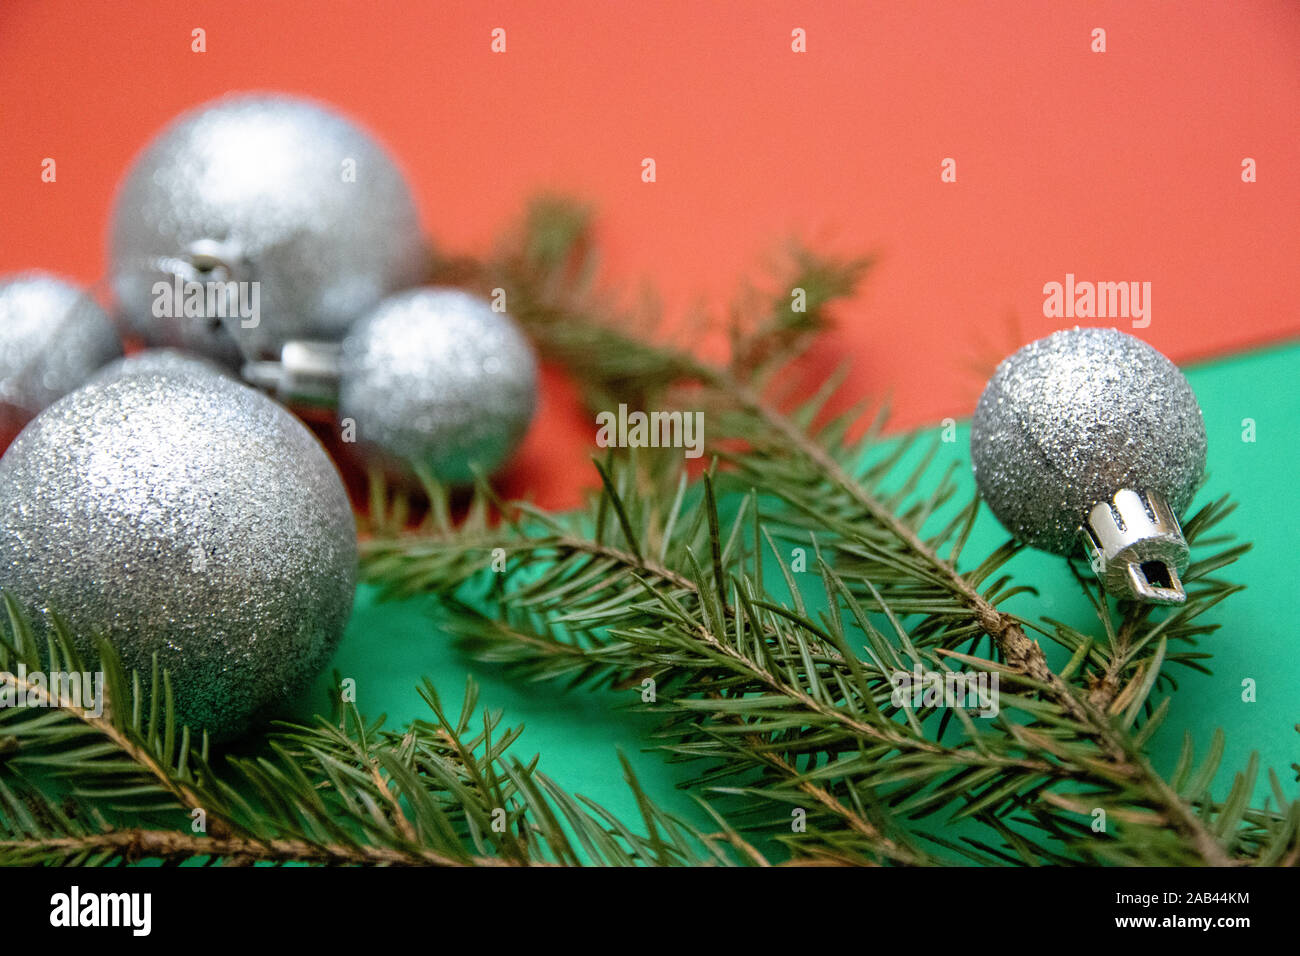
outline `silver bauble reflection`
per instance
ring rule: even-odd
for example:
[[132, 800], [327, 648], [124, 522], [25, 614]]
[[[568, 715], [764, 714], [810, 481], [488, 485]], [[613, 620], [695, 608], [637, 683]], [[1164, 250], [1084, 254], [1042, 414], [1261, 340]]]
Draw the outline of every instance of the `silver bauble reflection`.
[[0, 279], [0, 441], [12, 436], [34, 415], [60, 397], [85, 383], [98, 368], [122, 354], [121, 342], [108, 316], [85, 291], [50, 274], [30, 272]]
[[80, 636], [97, 630], [111, 639], [127, 666], [148, 675], [154, 653], [172, 677], [179, 721], [224, 738], [236, 734], [257, 714], [297, 694], [334, 651], [351, 610], [357, 559], [354, 519], [338, 473], [312, 434], [286, 411], [254, 390], [219, 375], [143, 374], [85, 386], [46, 409], [23, 431], [0, 460], [0, 590], [12, 594], [40, 625], [47, 608], [60, 613]]
[[[275, 357], [284, 342], [295, 338], [339, 340], [352, 322], [386, 295], [419, 282], [427, 263], [412, 191], [389, 154], [372, 136], [329, 107], [284, 95], [233, 95], [196, 108], [169, 124], [136, 159], [118, 190], [110, 237], [114, 289], [124, 320], [149, 343], [181, 345], [232, 365], [240, 358]], [[172, 293], [155, 293], [155, 282], [174, 284], [175, 277], [198, 283], [212, 280], [257, 283], [256, 324], [244, 316], [186, 318]], [[246, 306], [252, 311], [252, 286], [243, 285]]]
[[144, 350], [116, 360], [103, 367], [90, 381], [97, 382], [108, 382], [124, 376], [155, 373], [189, 375], [215, 375], [228, 377], [221, 367], [203, 358], [171, 349], [157, 348]]
[[472, 481], [475, 467], [489, 474], [510, 456], [529, 427], [537, 402], [537, 364], [531, 345], [511, 318], [476, 296], [452, 288], [423, 288], [392, 296], [354, 327], [342, 344], [339, 404], [339, 419], [355, 421], [357, 440], [372, 459], [398, 469], [408, 461], [427, 467], [442, 483], [455, 484]]
[[[1188, 381], [1171, 361], [1141, 340], [1113, 329], [1079, 328], [1061, 331], [1027, 345], [1001, 363], [980, 398], [971, 428], [972, 463], [981, 495], [1004, 526], [1021, 542], [1062, 555], [1080, 550], [1080, 531], [1090, 528], [1098, 546], [1114, 540], [1114, 553], [1090, 554], [1097, 572], [1115, 571], [1107, 587], [1127, 586], [1130, 563], [1161, 560], [1186, 565], [1186, 549], [1175, 517], [1188, 506], [1204, 474], [1207, 439], [1200, 409]], [[1175, 573], [1168, 590], [1182, 593]], [[1146, 568], [1152, 579], [1170, 569]], [[1145, 600], [1144, 584], [1128, 582]], [[1170, 594], [1168, 604], [1182, 599]]]

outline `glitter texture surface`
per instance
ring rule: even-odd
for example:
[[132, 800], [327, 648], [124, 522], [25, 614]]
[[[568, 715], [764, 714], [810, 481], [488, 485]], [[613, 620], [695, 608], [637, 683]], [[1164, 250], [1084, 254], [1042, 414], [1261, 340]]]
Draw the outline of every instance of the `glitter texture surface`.
[[357, 439], [373, 459], [398, 469], [402, 459], [425, 464], [444, 483], [461, 483], [473, 480], [472, 464], [490, 473], [509, 457], [530, 425], [537, 401], [537, 366], [531, 345], [508, 315], [495, 311], [483, 300], [455, 289], [421, 289], [395, 295], [359, 323], [343, 342], [339, 418], [356, 420]]
[[[353, 321], [391, 292], [414, 285], [422, 278], [427, 260], [413, 197], [403, 175], [383, 147], [367, 133], [332, 110], [312, 102], [275, 95], [237, 95], [197, 108], [174, 121], [136, 158], [120, 188], [111, 228], [113, 286], [124, 320], [150, 343], [181, 345], [231, 364], [236, 358], [232, 334], [246, 357], [276, 358], [283, 342], [294, 338], [339, 340]], [[153, 283], [171, 279], [158, 262], [197, 251], [210, 249], [233, 268], [230, 279], [259, 282], [259, 325], [244, 329], [238, 320], [222, 325], [207, 319], [155, 318]]]
[[62, 396], [85, 383], [97, 369], [123, 353], [120, 340], [107, 315], [89, 295], [77, 287], [48, 274], [32, 272], [0, 280], [0, 435], [12, 435], [37, 413]]
[[188, 375], [199, 374], [225, 375], [224, 370], [215, 364], [199, 357], [170, 349], [148, 349], [116, 360], [103, 367], [90, 381], [97, 382], [107, 382], [129, 375], [147, 374], [154, 373]]
[[0, 461], [0, 588], [14, 595], [39, 624], [46, 608], [54, 608], [82, 635], [96, 629], [112, 638], [127, 667], [149, 672], [152, 653], [171, 674], [180, 720], [222, 738], [237, 734], [253, 716], [297, 694], [335, 650], [352, 607], [357, 557], [354, 519], [338, 473], [313, 435], [283, 408], [246, 386], [218, 376], [142, 374], [87, 386], [52, 405], [23, 431]]
[[981, 494], [1001, 523], [1019, 540], [1048, 551], [1067, 555], [1078, 548], [1077, 531], [1088, 509], [1124, 488], [1161, 493], [1178, 515], [1188, 506], [1204, 474], [1207, 439], [1199, 405], [1187, 380], [1172, 362], [1141, 340], [1113, 329], [1078, 328], [1055, 333], [1025, 346], [1000, 364], [979, 400], [971, 428], [972, 465]]

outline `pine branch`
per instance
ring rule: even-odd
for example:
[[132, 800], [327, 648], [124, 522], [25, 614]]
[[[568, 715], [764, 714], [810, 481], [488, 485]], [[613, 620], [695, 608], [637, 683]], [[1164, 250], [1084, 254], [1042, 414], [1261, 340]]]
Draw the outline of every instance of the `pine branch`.
[[[867, 677], [868, 693], [850, 702], [822, 697], [816, 689], [853, 680], [854, 660], [833, 615], [821, 624], [774, 603], [732, 561], [739, 524], [720, 535], [717, 521], [665, 519], [682, 530], [680, 539], [670, 536], [663, 553], [690, 566], [695, 552], [724, 554], [732, 587], [726, 606], [717, 598], [712, 576], [695, 561], [692, 579], [650, 562], [601, 538], [581, 540], [578, 525], [595, 525], [602, 509], [567, 519], [546, 517], [546, 532], [532, 535], [517, 522], [468, 543], [447, 539], [371, 543], [365, 566], [395, 594], [411, 593], [402, 582], [417, 581], [417, 594], [436, 576], [426, 561], [476, 569], [465, 554], [480, 553], [479, 569], [491, 549], [504, 548], [513, 570], [493, 577], [490, 593], [496, 608], [490, 618], [454, 600], [446, 606], [459, 633], [472, 635], [477, 653], [535, 669], [529, 677], [572, 676], [628, 687], [649, 676], [659, 684], [657, 709], [689, 717], [677, 727], [669, 724], [670, 750], [683, 756], [723, 761], [725, 770], [701, 779], [717, 791], [789, 803], [790, 793], [772, 781], [806, 785], [811, 752], [829, 761], [815, 771], [823, 778], [847, 777], [858, 787], [872, 779], [883, 791], [903, 779], [934, 784], [930, 793], [908, 790], [890, 797], [909, 811], [934, 811], [969, 794], [973, 770], [983, 786], [967, 814], [986, 807], [1010, 809], [1024, 792], [1069, 780], [1095, 787], [1099, 780], [1111, 789], [1089, 797], [1120, 818], [1130, 806], [1147, 806], [1144, 830], [1177, 826], [1182, 804], [1176, 796], [1153, 788], [1137, 753], [1126, 747], [1123, 761], [1103, 766], [1094, 746], [1058, 742], [1031, 726], [1007, 726], [1008, 740], [991, 743], [982, 734], [970, 748], [944, 747], [899, 723], [896, 712], [869, 715], [887, 701], [890, 646], [878, 641], [874, 657], [885, 664], [856, 664]], [[1019, 680], [1036, 698], [1003, 696], [1004, 707], [1021, 710], [1079, 737], [1089, 730], [1042, 696], [1047, 687], [997, 664], [1005, 680]], [[621, 535], [643, 503], [618, 499], [619, 472], [606, 481], [606, 510], [627, 516], [606, 526], [606, 535]], [[873, 778], [877, 763], [858, 768], [831, 763], [849, 750], [875, 747], [890, 766]], [[717, 780], [761, 768], [774, 771], [760, 788], [716, 787]], [[845, 794], [862, 801], [861, 789], [827, 791], [839, 808], [822, 803], [841, 819], [827, 830], [839, 830], [850, 823]], [[848, 585], [822, 564], [827, 590], [850, 600]], [[785, 722], [787, 733], [776, 742], [749, 729], [770, 727], [772, 719]], [[450, 594], [473, 580], [474, 572], [440, 581]], [[903, 863], [917, 860], [892, 843], [885, 857]], [[763, 645], [780, 649], [782, 656], [765, 660], [754, 655]], [[653, 524], [633, 533], [638, 539], [655, 537]], [[800, 852], [826, 852], [803, 837]], [[961, 657], [974, 667], [994, 667], [991, 661]], [[736, 722], [741, 734], [715, 727], [715, 723]], [[776, 693], [788, 709], [772, 714]], [[861, 630], [869, 633], [872, 625], [859, 610]], [[931, 665], [956, 653], [925, 659]], [[791, 676], [791, 663], [804, 665]]]
[[[1165, 819], [1187, 837], [1207, 865], [1227, 865], [1232, 861], [1213, 834], [1121, 734], [1117, 734], [1109, 717], [1051, 669], [1039, 644], [1027, 637], [1018, 619], [997, 609], [954, 565], [941, 558], [910, 525], [846, 473], [835, 457], [750, 391], [724, 375], [715, 384], [734, 393], [742, 406], [768, 424], [786, 447], [797, 449], [839, 490], [860, 507], [866, 521], [892, 535], [909, 556], [919, 561], [955, 596], [964, 602], [977, 625], [996, 642], [1001, 658], [1014, 670], [1042, 686], [1044, 694], [1085, 731], [1114, 766], [1141, 778], [1151, 801], [1163, 809]], [[758, 486], [756, 469], [742, 470], [760, 490], [779, 494], [782, 488]], [[859, 542], [870, 539], [858, 534]], [[742, 455], [734, 459], [748, 463]]]
[[380, 847], [352, 847], [287, 840], [260, 841], [192, 835], [176, 831], [132, 828], [69, 836], [34, 837], [16, 841], [0, 841], [0, 858], [7, 865], [65, 864], [84, 865], [87, 860], [134, 862], [151, 859], [173, 864], [199, 859], [340, 865], [426, 866], [450, 867], [469, 866], [509, 866], [509, 862], [493, 857], [472, 857], [467, 861], [430, 851], [406, 852]]
[[[792, 841], [796, 852], [844, 861], [919, 861], [896, 817], [932, 813], [951, 803], [992, 829], [1004, 848], [968, 843], [986, 861], [1100, 859], [1110, 862], [1226, 863], [1289, 860], [1296, 833], [1277, 822], [1265, 844], [1244, 837], [1245, 804], [1215, 808], [1204, 798], [1218, 764], [1213, 752], [1193, 777], [1164, 781], [1141, 752], [1166, 711], [1150, 701], [1168, 661], [1199, 667], [1205, 655], [1169, 649], [1215, 630], [1195, 620], [1238, 588], [1209, 576], [1245, 550], [1231, 547], [1192, 564], [1188, 605], [1156, 622], [1146, 610], [1128, 609], [1116, 629], [1099, 592], [1093, 595], [1107, 635], [1100, 641], [1051, 621], [1048, 631], [999, 610], [999, 603], [1025, 590], [997, 573], [1017, 549], [1009, 544], [966, 573], [957, 564], [979, 506], [973, 501], [934, 535], [921, 532], [954, 492], [947, 478], [918, 500], [930, 458], [887, 491], [907, 444], [865, 470], [859, 464], [874, 445], [878, 425], [859, 443], [844, 440], [856, 412], [812, 429], [835, 383], [787, 415], [761, 393], [800, 347], [804, 332], [822, 327], [828, 294], [792, 335], [778, 304], [749, 340], [735, 335], [734, 362], [715, 368], [680, 350], [620, 332], [621, 316], [594, 303], [588, 267], [576, 288], [567, 286], [565, 241], [580, 246], [575, 216], [542, 260], [518, 254], [480, 265], [479, 274], [510, 278], [512, 303], [551, 355], [569, 364], [594, 399], [671, 401], [678, 386], [711, 409], [712, 440], [731, 467], [726, 481], [764, 504], [761, 529], [788, 540], [813, 529], [829, 557], [819, 562], [831, 611], [811, 617], [787, 568], [788, 602], [764, 592], [756, 507], [753, 547], [745, 550], [740, 520], [724, 531], [708, 481], [685, 522], [682, 486], [640, 466], [601, 474], [604, 490], [592, 511], [567, 524], [533, 510], [521, 511], [490, 545], [506, 549], [514, 566], [490, 587], [491, 615], [469, 614], [459, 595], [478, 569], [471, 557], [493, 537], [482, 525], [472, 541], [446, 525], [430, 540], [379, 542], [368, 551], [368, 572], [394, 595], [440, 593], [475, 653], [507, 662], [516, 672], [625, 686], [647, 676], [658, 681], [668, 749], [679, 757], [716, 762], [696, 783], [769, 805], [809, 797], [800, 787], [813, 781], [832, 798], [819, 840]], [[1019, 690], [1003, 706], [1030, 721], [997, 720], [994, 732], [978, 732], [967, 714], [882, 707], [890, 669], [915, 662], [942, 669], [947, 661], [997, 673]], [[1070, 665], [1056, 674], [1027, 626], [1071, 648]], [[1118, 830], [1104, 839], [1079, 826], [1084, 806], [1106, 809]], [[1221, 500], [1188, 522], [1189, 539], [1222, 520], [1231, 508]], [[842, 294], [861, 271], [862, 263], [820, 270], [845, 280], [829, 287]], [[842, 618], [867, 639], [867, 660], [851, 649]], [[967, 735], [962, 746], [939, 745], [948, 727], [955, 722]], [[1027, 842], [1026, 827], [1063, 845], [1063, 852]], [[884, 615], [897, 643], [875, 630], [871, 615]], [[854, 814], [871, 821], [870, 831], [853, 834]], [[991, 639], [995, 656], [974, 656], [982, 639]], [[656, 560], [645, 558], [645, 541], [658, 541]], [[673, 499], [667, 521], [658, 511]]]
[[0, 738], [7, 742], [0, 760], [0, 863], [116, 863], [154, 857], [171, 862], [194, 858], [240, 865], [258, 861], [372, 865], [498, 866], [727, 864], [758, 859], [757, 851], [737, 837], [706, 835], [658, 809], [645, 796], [625, 760], [624, 773], [642, 811], [643, 837], [587, 798], [571, 796], [535, 768], [508, 755], [522, 728], [501, 728], [499, 715], [483, 713], [474, 732], [477, 692], [471, 682], [459, 718], [450, 718], [428, 681], [420, 689], [434, 719], [414, 722], [399, 734], [362, 720], [353, 705], [344, 706], [338, 721], [283, 726], [269, 737], [264, 756], [226, 759], [224, 770], [214, 770], [205, 747], [191, 747], [188, 730], [176, 727], [167, 676], [155, 673], [147, 688], [125, 671], [110, 644], [96, 641], [106, 690], [101, 714], [9, 669], [18, 661], [30, 672], [83, 671], [73, 637], [55, 617], [45, 658], [37, 653], [30, 627], [9, 599], [10, 633], [0, 636], [0, 686], [21, 694], [20, 706], [0, 709]]

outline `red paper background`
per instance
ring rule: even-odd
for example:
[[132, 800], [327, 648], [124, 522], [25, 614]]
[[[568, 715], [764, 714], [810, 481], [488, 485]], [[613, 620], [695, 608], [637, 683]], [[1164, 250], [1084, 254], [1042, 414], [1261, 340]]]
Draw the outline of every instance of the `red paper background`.
[[[820, 355], [854, 360], [849, 396], [890, 393], [899, 426], [969, 413], [983, 380], [973, 368], [1065, 323], [1042, 316], [1043, 284], [1073, 272], [1081, 279], [1151, 281], [1153, 323], [1139, 334], [1180, 362], [1300, 333], [1295, 284], [1300, 253], [1300, 5], [1293, 1], [1209, 3], [616, 3], [174, 2], [96, 3], [6, 0], [0, 6], [0, 272], [40, 266], [92, 283], [102, 276], [108, 208], [114, 187], [136, 150], [177, 112], [232, 89], [276, 89], [330, 100], [380, 134], [410, 173], [428, 230], [444, 250], [481, 251], [539, 190], [562, 190], [596, 202], [611, 282], [654, 284], [673, 316], [701, 301], [717, 307], [793, 233], [837, 251], [879, 250], [882, 262], [861, 295], [840, 311], [841, 327]], [[556, 506], [576, 500], [575, 465], [585, 460], [594, 432], [558, 375], [550, 374], [542, 411], [508, 483]], [[1259, 182], [1241, 183], [1241, 159], [1257, 159]], [[1107, 53], [1089, 52], [1092, 28], [1107, 29]], [[957, 159], [958, 183], [940, 182], [942, 158]], [[806, 29], [808, 53], [790, 52], [792, 28]], [[489, 50], [493, 27], [507, 29], [507, 53]], [[207, 53], [190, 52], [192, 28], [207, 30]], [[58, 162], [57, 184], [39, 180], [45, 156]], [[658, 182], [642, 183], [640, 162], [656, 159]]]

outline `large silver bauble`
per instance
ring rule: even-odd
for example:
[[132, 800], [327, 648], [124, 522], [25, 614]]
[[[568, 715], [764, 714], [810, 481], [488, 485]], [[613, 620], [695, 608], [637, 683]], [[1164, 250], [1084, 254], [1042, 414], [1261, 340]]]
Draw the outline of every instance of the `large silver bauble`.
[[537, 364], [531, 345], [511, 318], [470, 293], [450, 288], [423, 288], [392, 296], [354, 327], [342, 344], [339, 419], [355, 421], [357, 440], [374, 460], [399, 469], [406, 462], [425, 466], [441, 481], [451, 485], [472, 481], [475, 467], [488, 474], [508, 459], [529, 427], [537, 402]]
[[38, 412], [62, 396], [85, 383], [98, 368], [122, 354], [121, 342], [108, 316], [88, 294], [76, 286], [46, 273], [31, 272], [0, 279], [0, 439], [11, 437]]
[[256, 715], [298, 693], [331, 655], [340, 639], [352, 605], [357, 557], [354, 520], [338, 472], [312, 434], [282, 407], [242, 384], [219, 375], [135, 374], [84, 387], [50, 406], [25, 429], [0, 460], [0, 590], [12, 594], [38, 622], [53, 608], [82, 636], [98, 630], [112, 640], [127, 667], [149, 673], [153, 654], [170, 673], [180, 721], [221, 738], [237, 734]]
[[[187, 112], [168, 126], [136, 158], [120, 188], [111, 225], [111, 254], [114, 289], [124, 320], [150, 343], [181, 345], [231, 364], [239, 358], [275, 358], [284, 342], [293, 339], [339, 340], [353, 321], [390, 293], [418, 283], [427, 265], [414, 199], [402, 173], [384, 148], [365, 131], [327, 106], [281, 95], [233, 95]], [[174, 272], [191, 281], [218, 279], [259, 283], [258, 325], [246, 328], [244, 319], [160, 317], [155, 283], [172, 281]]]
[[217, 365], [201, 357], [166, 348], [153, 348], [144, 350], [111, 362], [94, 375], [91, 382], [108, 382], [129, 375], [150, 374], [211, 375], [226, 376], [225, 371]]
[[970, 429], [972, 462], [980, 492], [998, 519], [1018, 540], [1044, 550], [1066, 555], [1079, 549], [1078, 533], [1092, 507], [1109, 501], [1121, 488], [1160, 494], [1177, 515], [1187, 507], [1203, 477], [1206, 454], [1206, 434], [1199, 405], [1186, 378], [1170, 360], [1139, 339], [1113, 329], [1077, 328], [1061, 331], [1027, 345], [1001, 363], [980, 398]]

